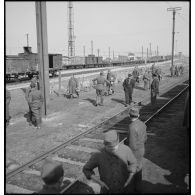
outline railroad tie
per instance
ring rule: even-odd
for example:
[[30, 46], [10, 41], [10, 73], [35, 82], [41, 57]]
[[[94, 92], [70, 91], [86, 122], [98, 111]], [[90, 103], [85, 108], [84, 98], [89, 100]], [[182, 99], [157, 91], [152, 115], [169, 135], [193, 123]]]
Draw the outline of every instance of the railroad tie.
[[86, 164], [78, 161], [69, 160], [71, 159], [59, 158], [58, 156], [54, 156], [53, 158], [52, 156], [52, 160], [59, 161], [60, 162], [67, 163], [80, 166], [84, 166]]

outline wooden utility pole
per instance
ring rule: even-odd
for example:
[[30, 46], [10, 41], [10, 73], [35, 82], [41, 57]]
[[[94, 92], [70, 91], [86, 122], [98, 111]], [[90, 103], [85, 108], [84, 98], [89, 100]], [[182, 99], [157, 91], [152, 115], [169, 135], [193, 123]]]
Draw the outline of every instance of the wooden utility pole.
[[47, 31], [47, 21], [46, 6], [46, 2], [44, 1], [37, 1], [35, 2], [36, 10], [36, 18], [37, 38], [37, 45], [39, 64], [39, 78], [40, 88], [43, 98], [43, 112], [46, 117], [47, 114], [47, 107], [49, 103], [49, 80], [48, 55], [48, 50]]
[[98, 56], [99, 58], [99, 51], [101, 50], [97, 49]]
[[26, 36], [27, 34], [27, 48], [29, 45], [28, 36], [29, 34], [27, 32]]
[[[172, 11], [173, 13], [173, 21], [172, 36], [172, 52], [171, 65], [172, 69], [173, 70], [174, 64], [173, 65], [174, 55], [174, 42], [175, 28], [175, 17], [176, 11], [181, 10], [181, 7], [176, 7], [172, 8], [167, 8], [167, 11]], [[172, 75], [170, 76], [173, 76], [172, 72], [173, 72], [172, 70], [171, 72]]]

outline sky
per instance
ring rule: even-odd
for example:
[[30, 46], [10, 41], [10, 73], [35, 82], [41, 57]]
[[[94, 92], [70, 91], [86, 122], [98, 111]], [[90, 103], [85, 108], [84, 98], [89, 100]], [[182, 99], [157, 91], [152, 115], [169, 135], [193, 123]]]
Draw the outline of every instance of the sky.
[[[175, 52], [182, 51], [185, 55], [189, 55], [189, 2], [179, 1], [178, 2], [168, 1], [161, 2], [155, 1], [141, 1], [109, 1], [105, 2], [99, 1], [73, 1], [74, 13], [74, 33], [76, 37], [75, 42], [75, 55], [83, 56], [83, 46], [85, 46], [85, 53], [86, 55], [91, 53], [91, 40], [93, 40], [93, 52], [96, 56], [98, 48], [100, 51], [100, 56], [108, 57], [110, 46], [111, 56], [113, 56], [113, 50], [115, 56], [120, 55], [127, 55], [128, 52], [132, 52], [137, 55], [141, 55], [142, 47], [143, 46], [144, 54], [145, 56], [151, 42], [152, 54], [156, 51], [158, 45], [159, 55], [164, 55], [171, 54], [172, 40], [172, 28], [173, 16], [171, 11], [167, 11], [167, 8], [172, 7], [181, 7], [182, 9], [176, 13], [175, 32]], [[26, 34], [29, 33], [29, 42], [33, 52], [37, 52], [36, 23], [35, 2], [13, 2], [5, 2], [6, 48], [6, 54], [17, 54], [23, 51], [23, 46], [27, 46], [27, 41]], [[48, 44], [48, 53], [60, 53], [66, 56], [68, 55], [68, 34], [67, 1], [57, 1], [55, 2], [47, 2], [47, 22]]]

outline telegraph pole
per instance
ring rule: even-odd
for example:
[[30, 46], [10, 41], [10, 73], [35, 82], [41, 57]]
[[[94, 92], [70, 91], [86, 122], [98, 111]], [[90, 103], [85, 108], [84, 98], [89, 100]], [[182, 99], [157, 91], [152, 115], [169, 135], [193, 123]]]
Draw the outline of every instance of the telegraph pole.
[[[174, 42], [175, 28], [175, 17], [176, 11], [181, 10], [181, 7], [175, 7], [173, 8], [167, 8], [167, 11], [172, 11], [173, 13], [173, 23], [172, 38], [172, 51], [171, 66], [173, 71], [173, 67], [174, 52]], [[170, 76], [173, 76], [172, 72], [173, 72], [172, 70], [171, 72], [172, 75]]]
[[99, 58], [99, 49], [97, 49], [98, 56]]
[[147, 49], [147, 61], [148, 59], [148, 47]]
[[113, 61], [114, 59], [114, 49], [113, 51]]
[[27, 47], [29, 47], [28, 35], [29, 35], [27, 32], [26, 36], [27, 34]]
[[48, 50], [47, 31], [47, 21], [46, 6], [46, 2], [44, 1], [37, 1], [36, 3], [35, 1], [36, 11], [36, 18], [37, 38], [37, 45], [39, 64], [39, 78], [40, 88], [43, 98], [43, 106], [44, 114], [46, 117], [47, 113], [47, 107], [49, 103], [49, 79], [48, 54]]
[[150, 57], [152, 57], [151, 44], [150, 42]]
[[110, 58], [110, 46], [109, 48], [109, 60]]
[[91, 55], [93, 55], [93, 41], [91, 41]]

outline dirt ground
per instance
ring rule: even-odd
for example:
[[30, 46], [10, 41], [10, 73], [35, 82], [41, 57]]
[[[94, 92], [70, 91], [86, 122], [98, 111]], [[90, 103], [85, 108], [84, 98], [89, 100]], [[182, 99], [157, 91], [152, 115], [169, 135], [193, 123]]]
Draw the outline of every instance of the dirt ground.
[[[11, 91], [12, 98], [10, 108], [11, 120], [9, 125], [6, 130], [6, 168], [11, 164], [20, 165], [31, 160], [31, 159], [44, 152], [68, 140], [78, 134], [108, 118], [123, 110], [124, 110], [124, 94], [122, 86], [122, 82], [116, 85], [115, 94], [104, 98], [104, 107], [94, 107], [95, 97], [95, 90], [93, 89], [87, 92], [81, 92], [79, 99], [67, 99], [63, 97], [57, 97], [55, 94], [50, 97], [49, 113], [47, 118], [43, 118], [42, 128], [38, 130], [28, 125], [26, 114], [28, 110], [27, 104], [24, 98], [24, 91], [21, 89]], [[189, 78], [188, 68], [186, 67], [184, 76], [175, 78], [168, 77], [164, 77], [160, 84], [160, 91], [184, 78]], [[139, 101], [146, 97], [150, 97], [150, 91], [143, 91], [143, 83], [142, 81], [134, 91], [133, 96], [133, 101]], [[166, 170], [157, 166], [154, 162], [152, 167], [149, 159], [145, 161], [146, 165], [150, 164], [148, 171], [155, 169], [163, 170], [159, 172], [166, 175]], [[161, 148], [155, 150], [160, 154], [164, 152]], [[169, 161], [169, 151], [165, 158]], [[169, 68], [165, 67], [163, 71], [167, 72]], [[155, 176], [151, 174], [151, 176], [155, 181]], [[177, 163], [176, 158], [172, 164]], [[15, 104], [12, 102], [18, 102]], [[154, 174], [158, 173], [153, 172]]]

